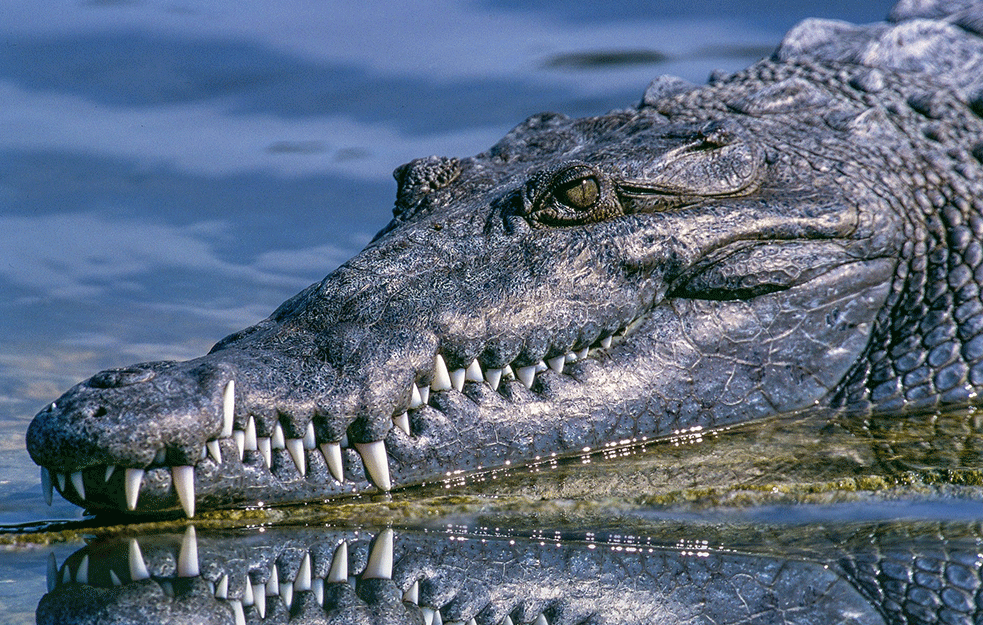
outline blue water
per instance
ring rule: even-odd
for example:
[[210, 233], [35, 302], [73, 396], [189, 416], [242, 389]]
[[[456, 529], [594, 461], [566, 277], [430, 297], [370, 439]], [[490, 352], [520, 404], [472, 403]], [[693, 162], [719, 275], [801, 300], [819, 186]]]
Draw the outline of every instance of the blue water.
[[[0, 441], [0, 523], [79, 516], [78, 509], [62, 501], [49, 508], [42, 501], [36, 469], [24, 450], [23, 435], [33, 414], [72, 385], [101, 369], [140, 361], [194, 358], [223, 336], [264, 318], [283, 300], [324, 275], [362, 247], [389, 219], [395, 188], [389, 172], [405, 161], [430, 154], [468, 155], [483, 151], [527, 115], [550, 109], [574, 116], [599, 113], [636, 102], [653, 76], [667, 72], [701, 83], [712, 69], [737, 70], [766, 55], [796, 21], [811, 15], [865, 23], [883, 18], [891, 2], [634, 1], [558, 3], [551, 0], [443, 0], [426, 4], [386, 2], [122, 1], [65, 2], [6, 0], [0, 13]], [[16, 603], [25, 615], [34, 607], [11, 600], [8, 580], [23, 577], [0, 562], [0, 605]], [[602, 64], [588, 62], [604, 52], [633, 52], [638, 63]], [[43, 592], [43, 558], [38, 554], [36, 587]]]

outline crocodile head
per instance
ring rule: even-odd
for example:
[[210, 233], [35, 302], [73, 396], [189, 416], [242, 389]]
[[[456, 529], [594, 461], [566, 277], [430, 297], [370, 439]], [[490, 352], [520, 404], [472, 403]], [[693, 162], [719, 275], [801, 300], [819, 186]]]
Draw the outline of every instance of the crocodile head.
[[906, 222], [886, 199], [885, 177], [853, 157], [867, 149], [857, 135], [867, 106], [840, 95], [837, 126], [812, 108], [836, 94], [785, 75], [764, 62], [741, 80], [688, 89], [669, 79], [654, 83], [640, 106], [580, 120], [549, 114], [530, 117], [484, 154], [462, 159], [429, 157], [399, 167], [395, 217], [361, 253], [287, 302], [264, 321], [220, 341], [208, 355], [186, 362], [156, 362], [100, 373], [76, 386], [38, 414], [27, 432], [28, 448], [48, 484], [80, 506], [141, 512], [308, 501], [413, 484], [755, 419], [829, 400], [863, 356], [880, 310], [890, 298]]

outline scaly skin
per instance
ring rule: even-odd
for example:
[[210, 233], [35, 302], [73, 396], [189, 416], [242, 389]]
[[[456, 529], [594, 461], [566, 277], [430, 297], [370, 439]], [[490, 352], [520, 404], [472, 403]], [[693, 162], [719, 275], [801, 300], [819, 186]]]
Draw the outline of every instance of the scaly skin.
[[546, 114], [529, 118], [488, 151], [467, 159], [427, 157], [398, 168], [395, 218], [363, 252], [250, 328], [224, 339], [206, 356], [187, 362], [150, 363], [98, 374], [69, 391], [35, 417], [26, 439], [32, 457], [67, 499], [92, 509], [149, 512], [306, 501], [413, 484], [457, 473], [524, 463], [630, 441], [748, 421], [820, 403], [860, 410], [974, 401], [983, 386], [983, 215], [983, 50], [981, 4], [897, 7], [891, 23], [860, 27], [808, 20], [789, 33], [772, 58], [699, 88], [666, 76], [653, 82], [639, 106], [581, 120]]
[[983, 559], [980, 526], [970, 523], [847, 526], [843, 536], [809, 536], [814, 528], [721, 528], [688, 525], [659, 527], [653, 535], [633, 535], [619, 531], [582, 534], [542, 530], [501, 534], [487, 528], [371, 532], [308, 528], [269, 528], [266, 533], [206, 533], [107, 539], [82, 548], [49, 572], [51, 589], [37, 607], [38, 625], [101, 622], [188, 625], [202, 623], [248, 623], [431, 623], [438, 611], [443, 623], [522, 624], [714, 623], [718, 625], [755, 622], [887, 624], [979, 622]]

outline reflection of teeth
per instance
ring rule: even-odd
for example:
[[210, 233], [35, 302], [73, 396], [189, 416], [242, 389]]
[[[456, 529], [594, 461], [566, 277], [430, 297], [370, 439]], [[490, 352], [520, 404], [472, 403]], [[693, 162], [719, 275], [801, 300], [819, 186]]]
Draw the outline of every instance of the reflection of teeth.
[[75, 581], [78, 583], [86, 585], [88, 584], [88, 575], [89, 559], [88, 554], [84, 554], [76, 572]]
[[138, 499], [142, 480], [145, 470], [132, 468], [126, 468], [125, 473], [124, 487], [127, 509], [132, 511], [136, 509]]
[[46, 577], [48, 592], [52, 592], [55, 588], [57, 584], [57, 560], [54, 553], [50, 551], [47, 561], [47, 566]]
[[437, 391], [449, 390], [452, 388], [449, 374], [444, 360], [440, 354], [437, 354], [435, 358], [434, 371], [433, 379], [430, 386], [432, 390]]
[[42, 488], [44, 499], [47, 505], [52, 505], [53, 497], [53, 486], [50, 472], [46, 467], [41, 467], [40, 471]]
[[333, 558], [332, 563], [326, 581], [329, 583], [343, 583], [347, 581], [348, 573], [348, 551], [346, 542], [342, 541], [336, 549]]
[[55, 476], [59, 491], [64, 493], [66, 489], [66, 474], [57, 472], [56, 471]]
[[139, 581], [144, 579], [148, 579], [150, 575], [141, 552], [138, 541], [133, 538], [129, 538], [128, 560], [130, 579], [134, 581]]
[[309, 553], [306, 553], [294, 581], [294, 589], [298, 591], [307, 591], [311, 590], [311, 581], [312, 577], [311, 564], [311, 559]]
[[325, 443], [320, 446], [321, 451], [325, 458], [330, 473], [337, 481], [342, 482], [344, 481], [342, 469], [342, 464], [341, 447], [340, 443]]
[[166, 464], [166, 450], [162, 448], [156, 451], [155, 457], [152, 464], [158, 465], [162, 465]]
[[104, 476], [104, 482], [108, 482], [114, 473], [116, 469], [116, 465], [107, 465]]
[[419, 388], [415, 384], [411, 384], [411, 397], [409, 407], [409, 409], [414, 409], [424, 405], [420, 394]]
[[174, 485], [176, 491], [181, 505], [187, 517], [193, 518], [195, 510], [195, 483], [194, 485], [195, 473], [194, 466], [189, 466], [176, 466], [172, 467], [172, 474]]
[[483, 380], [483, 374], [480, 365], [475, 358], [468, 367], [466, 371], [466, 380], [481, 383]]
[[232, 436], [233, 426], [233, 420], [235, 405], [235, 385], [234, 380], [230, 380], [225, 387], [223, 395], [223, 429], [220, 437], [228, 438]]
[[197, 577], [200, 573], [198, 558], [198, 552], [196, 534], [194, 526], [190, 525], [183, 536], [177, 564], [177, 573], [178, 577]]
[[403, 593], [403, 602], [409, 602], [415, 604], [419, 604], [419, 580], [413, 582], [409, 589]]
[[117, 575], [114, 570], [110, 568], [109, 573], [110, 579], [113, 586], [123, 586], [121, 579]]
[[308, 450], [314, 450], [317, 446], [314, 427], [313, 421], [308, 423], [303, 440], [304, 448]]
[[257, 447], [263, 458], [267, 468], [271, 467], [272, 457], [272, 450], [271, 439], [268, 437], [257, 437]]
[[536, 365], [531, 365], [533, 366], [522, 367], [517, 370], [516, 375], [519, 380], [527, 389], [531, 389], [532, 386], [535, 379], [536, 369]]
[[314, 578], [312, 581], [312, 590], [319, 605], [323, 607], [324, 603], [324, 578]]
[[391, 483], [388, 463], [388, 459], [384, 442], [380, 440], [367, 443], [356, 443], [355, 447], [362, 458], [368, 476], [375, 485], [382, 491], [389, 491], [391, 488]]
[[398, 427], [408, 435], [410, 435], [410, 426], [409, 422], [408, 413], [404, 412], [393, 417], [393, 420], [396, 426]]
[[211, 440], [206, 442], [206, 446], [208, 450], [209, 455], [213, 458], [216, 463], [221, 464], [222, 462], [222, 458], [220, 445], [218, 440]]
[[361, 579], [384, 579], [388, 580], [392, 578], [393, 556], [393, 549], [394, 535], [392, 529], [384, 529], [376, 538], [371, 551]]
[[286, 447], [295, 463], [301, 476], [306, 476], [306, 459], [303, 442], [303, 439], [290, 438], [286, 440]]

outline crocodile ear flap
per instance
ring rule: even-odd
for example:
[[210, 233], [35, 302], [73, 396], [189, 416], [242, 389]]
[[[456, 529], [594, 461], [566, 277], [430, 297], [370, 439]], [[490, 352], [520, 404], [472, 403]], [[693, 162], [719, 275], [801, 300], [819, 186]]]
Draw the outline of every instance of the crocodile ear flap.
[[653, 163], [644, 168], [642, 185], [660, 192], [688, 196], [714, 196], [734, 194], [748, 189], [756, 185], [764, 159], [763, 151], [757, 144], [746, 139], [742, 130], [734, 124], [716, 121], [708, 123], [692, 135], [686, 143], [663, 154]]

